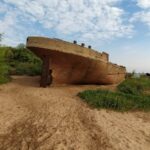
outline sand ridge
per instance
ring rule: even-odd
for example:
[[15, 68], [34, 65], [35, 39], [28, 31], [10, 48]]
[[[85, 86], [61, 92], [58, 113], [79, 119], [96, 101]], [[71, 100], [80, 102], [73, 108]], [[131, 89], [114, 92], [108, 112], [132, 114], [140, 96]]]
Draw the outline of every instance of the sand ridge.
[[113, 90], [116, 87], [112, 86], [59, 86], [53, 85], [52, 87], [44, 88], [38, 87], [39, 77], [28, 77], [24, 76], [20, 77], [14, 76], [12, 82], [1, 86], [0, 87], [0, 150], [36, 150], [34, 149], [41, 150], [90, 150], [123, 150], [127, 149], [132, 150], [150, 150], [150, 113], [138, 112], [121, 113], [102, 109], [100, 110], [90, 108], [76, 96], [77, 93], [85, 89], [98, 88], [108, 88]]

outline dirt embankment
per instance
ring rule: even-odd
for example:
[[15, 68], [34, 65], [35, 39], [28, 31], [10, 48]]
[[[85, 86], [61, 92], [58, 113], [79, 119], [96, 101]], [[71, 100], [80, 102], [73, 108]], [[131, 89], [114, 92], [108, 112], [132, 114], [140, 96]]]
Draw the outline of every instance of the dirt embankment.
[[62, 87], [58, 86], [53, 86], [45, 89], [37, 87], [39, 78], [27, 77], [13, 77], [13, 81], [8, 84], [0, 86], [0, 150], [36, 150], [48, 150], [52, 149], [57, 150], [105, 150], [110, 149], [123, 150], [127, 149], [136, 150], [150, 150], [150, 113], [136, 112], [124, 113], [102, 110], [91, 109], [79, 99], [76, 95], [79, 91], [86, 89], [97, 88], [109, 88], [114, 89], [113, 86], [106, 87], [104, 86], [66, 86]]

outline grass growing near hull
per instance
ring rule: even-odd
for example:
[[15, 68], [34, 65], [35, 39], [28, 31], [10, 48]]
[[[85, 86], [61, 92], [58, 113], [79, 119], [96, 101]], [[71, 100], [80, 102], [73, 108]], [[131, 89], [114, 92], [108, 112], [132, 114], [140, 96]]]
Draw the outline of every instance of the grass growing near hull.
[[146, 111], [150, 111], [150, 95], [148, 91], [150, 91], [150, 78], [148, 77], [143, 76], [139, 78], [131, 78], [127, 79], [119, 85], [118, 84], [117, 90], [118, 91], [114, 92], [103, 90], [89, 90], [79, 93], [78, 96], [88, 103], [91, 106], [97, 108], [104, 108], [111, 109], [119, 111], [138, 110]]
[[150, 89], [150, 78], [148, 77], [143, 76], [139, 78], [131, 78], [127, 79], [124, 81], [117, 87], [118, 91], [128, 94], [139, 95], [143, 94], [144, 92], [145, 91]]
[[119, 92], [114, 92], [102, 90], [89, 90], [82, 92], [78, 94], [78, 96], [88, 103], [91, 106], [95, 108], [104, 108], [111, 109], [119, 111], [139, 110], [146, 111], [150, 111], [150, 96], [140, 95], [135, 95], [127, 94]]

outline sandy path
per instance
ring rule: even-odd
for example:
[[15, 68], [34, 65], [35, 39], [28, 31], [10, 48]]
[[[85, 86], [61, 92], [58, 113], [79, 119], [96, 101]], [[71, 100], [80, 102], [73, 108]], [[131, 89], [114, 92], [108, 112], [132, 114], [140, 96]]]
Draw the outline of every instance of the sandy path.
[[150, 113], [136, 112], [124, 113], [102, 110], [91, 109], [76, 96], [77, 93], [85, 89], [96, 88], [109, 88], [114, 89], [113, 86], [106, 87], [104, 86], [99, 87], [97, 86], [71, 86], [65, 87], [55, 86], [44, 89], [38, 87], [38, 77], [13, 77], [13, 81], [8, 84], [0, 86], [0, 150], [49, 150], [53, 149], [56, 150], [103, 150], [109, 149], [124, 150], [128, 149], [131, 150], [150, 150]]

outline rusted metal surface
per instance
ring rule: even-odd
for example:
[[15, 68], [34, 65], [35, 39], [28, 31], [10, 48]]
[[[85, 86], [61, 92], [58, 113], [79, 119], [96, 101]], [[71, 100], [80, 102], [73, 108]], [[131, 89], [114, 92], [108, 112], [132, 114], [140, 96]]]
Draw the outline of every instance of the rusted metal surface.
[[52, 70], [53, 82], [53, 84], [117, 84], [124, 80], [125, 78], [126, 72], [126, 68], [123, 66], [118, 65], [110, 62], [109, 59], [109, 54], [102, 52], [94, 51], [90, 45], [88, 48], [84, 45], [79, 45], [75, 42], [71, 43], [61, 40], [57, 39], [53, 39], [42, 37], [29, 37], [27, 41], [27, 47], [43, 60], [43, 69], [41, 79], [41, 84], [39, 84], [43, 87], [46, 87], [49, 79], [52, 79], [51, 75], [49, 78], [49, 71], [50, 68]]

